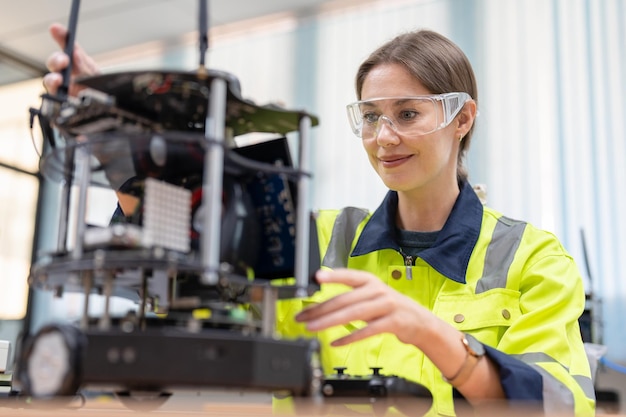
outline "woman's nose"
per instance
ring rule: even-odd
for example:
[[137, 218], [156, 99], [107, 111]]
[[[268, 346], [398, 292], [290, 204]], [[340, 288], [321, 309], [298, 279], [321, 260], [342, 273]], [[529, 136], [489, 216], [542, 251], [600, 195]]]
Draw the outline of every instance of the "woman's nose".
[[400, 141], [395, 128], [393, 122], [387, 117], [382, 114], [378, 121], [376, 132], [376, 140], [380, 146], [385, 146], [393, 144], [396, 144]]

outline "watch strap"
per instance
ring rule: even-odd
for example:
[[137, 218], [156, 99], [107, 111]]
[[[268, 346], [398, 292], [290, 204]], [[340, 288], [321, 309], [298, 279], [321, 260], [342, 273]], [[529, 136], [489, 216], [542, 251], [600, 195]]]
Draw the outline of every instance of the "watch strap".
[[466, 350], [466, 356], [464, 361], [460, 368], [454, 376], [450, 378], [446, 378], [444, 375], [444, 380], [454, 386], [457, 387], [463, 384], [471, 375], [475, 367], [479, 361], [482, 356], [477, 355], [470, 347], [465, 334], [462, 335], [461, 340]]

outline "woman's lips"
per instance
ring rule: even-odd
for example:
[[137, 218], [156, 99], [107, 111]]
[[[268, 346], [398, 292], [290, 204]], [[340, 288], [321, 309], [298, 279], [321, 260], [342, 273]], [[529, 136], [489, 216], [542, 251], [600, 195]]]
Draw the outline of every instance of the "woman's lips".
[[403, 164], [404, 163], [409, 159], [410, 159], [412, 155], [405, 155], [401, 156], [388, 156], [383, 158], [379, 158], [380, 162], [384, 168], [393, 168]]

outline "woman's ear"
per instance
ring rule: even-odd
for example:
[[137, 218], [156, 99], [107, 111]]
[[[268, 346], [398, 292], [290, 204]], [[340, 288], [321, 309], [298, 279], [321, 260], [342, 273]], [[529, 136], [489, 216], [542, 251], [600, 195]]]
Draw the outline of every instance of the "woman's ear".
[[464, 137], [470, 130], [474, 122], [477, 112], [477, 106], [475, 100], [470, 100], [465, 103], [463, 107], [457, 116], [457, 129], [455, 137]]

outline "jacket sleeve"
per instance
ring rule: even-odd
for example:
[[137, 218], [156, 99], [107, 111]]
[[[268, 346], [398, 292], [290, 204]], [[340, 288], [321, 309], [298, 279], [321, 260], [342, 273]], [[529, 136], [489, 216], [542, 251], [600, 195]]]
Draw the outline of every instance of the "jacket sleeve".
[[526, 404], [531, 403], [541, 404], [543, 400], [543, 381], [540, 373], [531, 366], [515, 358], [485, 344], [486, 354], [498, 367], [500, 371], [500, 380], [507, 399], [515, 401], [522, 401]]
[[[584, 309], [585, 298], [582, 279], [574, 261], [552, 234], [528, 226], [525, 232], [516, 257], [517, 265], [511, 266], [517, 273], [520, 301], [521, 317], [505, 333], [498, 344], [497, 349], [510, 355], [512, 359], [521, 361], [531, 367], [540, 375], [544, 409], [547, 415], [564, 415], [593, 416], [595, 412], [595, 394], [588, 359], [586, 355], [578, 321]], [[510, 371], [519, 367], [515, 363], [492, 352], [490, 356], [501, 366], [502, 383], [507, 395], [516, 395], [512, 391], [521, 390], [530, 391], [523, 379], [511, 376]]]

